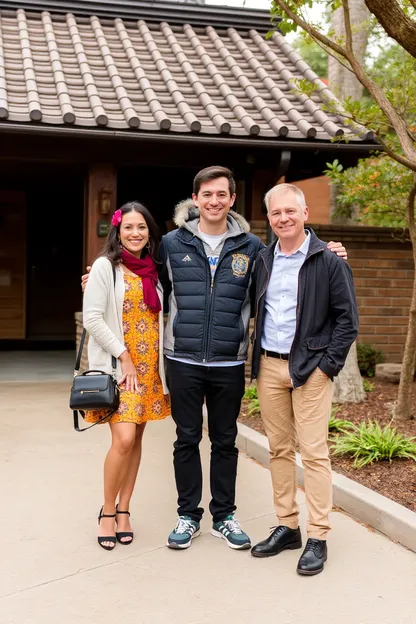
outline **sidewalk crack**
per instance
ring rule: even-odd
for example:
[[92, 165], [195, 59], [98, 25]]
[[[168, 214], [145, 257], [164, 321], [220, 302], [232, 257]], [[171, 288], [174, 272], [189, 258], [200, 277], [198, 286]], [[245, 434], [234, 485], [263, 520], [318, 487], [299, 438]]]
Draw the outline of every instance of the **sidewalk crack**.
[[37, 584], [22, 588], [16, 591], [0, 596], [0, 600], [18, 595], [22, 593], [65, 580], [72, 577], [104, 568], [118, 564], [123, 564], [130, 559], [143, 556], [165, 548], [167, 546], [163, 545], [164, 546], [159, 546], [141, 553], [135, 553], [111, 562], [106, 563], [88, 568], [79, 569], [75, 572], [45, 581]]

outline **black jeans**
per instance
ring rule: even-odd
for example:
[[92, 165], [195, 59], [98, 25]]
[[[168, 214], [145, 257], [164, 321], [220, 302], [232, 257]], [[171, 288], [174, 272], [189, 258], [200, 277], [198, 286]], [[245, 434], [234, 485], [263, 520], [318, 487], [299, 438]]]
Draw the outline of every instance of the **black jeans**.
[[235, 493], [238, 453], [235, 443], [237, 432], [237, 420], [244, 391], [245, 381], [244, 364], [224, 367], [208, 367], [183, 363], [167, 358], [167, 376], [171, 400], [172, 416], [176, 426], [177, 439], [174, 444], [174, 466], [176, 483], [178, 494], [178, 515], [186, 515], [199, 521], [204, 511], [200, 504], [202, 493], [202, 473], [199, 446], [202, 436], [203, 417], [202, 409], [205, 398], [208, 412], [208, 427], [211, 444], [210, 478], [211, 500], [209, 508], [215, 522], [222, 520], [229, 514], [235, 511]]

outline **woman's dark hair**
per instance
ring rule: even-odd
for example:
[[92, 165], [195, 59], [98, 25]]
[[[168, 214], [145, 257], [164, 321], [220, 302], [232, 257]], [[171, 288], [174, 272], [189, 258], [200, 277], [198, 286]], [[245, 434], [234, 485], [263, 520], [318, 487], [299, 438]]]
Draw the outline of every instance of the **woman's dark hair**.
[[[149, 231], [149, 248], [145, 247], [142, 252], [143, 257], [148, 253], [155, 263], [159, 264], [159, 252], [160, 236], [158, 227], [151, 214], [147, 208], [137, 201], [133, 201], [126, 203], [120, 207], [122, 217], [126, 214], [133, 211], [140, 213], [144, 218]], [[116, 227], [112, 225], [106, 239], [104, 247], [101, 255], [107, 257], [115, 267], [121, 262], [121, 256], [122, 248], [119, 241], [120, 222]]]

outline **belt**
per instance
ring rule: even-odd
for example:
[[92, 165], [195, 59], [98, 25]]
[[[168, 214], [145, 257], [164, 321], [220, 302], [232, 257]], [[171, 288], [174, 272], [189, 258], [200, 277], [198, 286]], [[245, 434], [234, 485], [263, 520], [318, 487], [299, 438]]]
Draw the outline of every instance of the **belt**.
[[283, 354], [272, 351], [269, 351], [262, 348], [261, 349], [261, 353], [267, 357], [271, 357], [287, 361], [289, 360], [289, 353]]

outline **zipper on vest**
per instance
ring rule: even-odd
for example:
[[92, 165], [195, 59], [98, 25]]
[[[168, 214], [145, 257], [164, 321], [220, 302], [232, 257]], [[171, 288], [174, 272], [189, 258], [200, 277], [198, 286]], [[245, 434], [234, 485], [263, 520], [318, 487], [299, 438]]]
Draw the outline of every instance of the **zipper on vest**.
[[[221, 263], [226, 255], [238, 248], [245, 245], [246, 241], [242, 242], [238, 245], [234, 245], [234, 246], [223, 253], [226, 244], [228, 239], [225, 242], [218, 261], [214, 275], [215, 276], [210, 275], [211, 279], [210, 281], [209, 300], [209, 305], [208, 326], [206, 336], [206, 341], [204, 347], [203, 353], [204, 353], [203, 363], [206, 363], [208, 360], [208, 348], [210, 340], [211, 328], [210, 322], [212, 314], [212, 304], [214, 295], [213, 294], [215, 282], [215, 278], [218, 272]], [[211, 269], [207, 257], [207, 262], [210, 273]]]
[[210, 324], [212, 312], [212, 308], [213, 290], [214, 285], [215, 273], [212, 277], [211, 269], [207, 257], [207, 262], [209, 274], [209, 283], [210, 285], [208, 291], [208, 295], [209, 299], [208, 304], [207, 327], [204, 337], [205, 338], [205, 342], [203, 346], [203, 356], [202, 362], [205, 363], [207, 362], [207, 354], [209, 341], [208, 338], [210, 331]]

